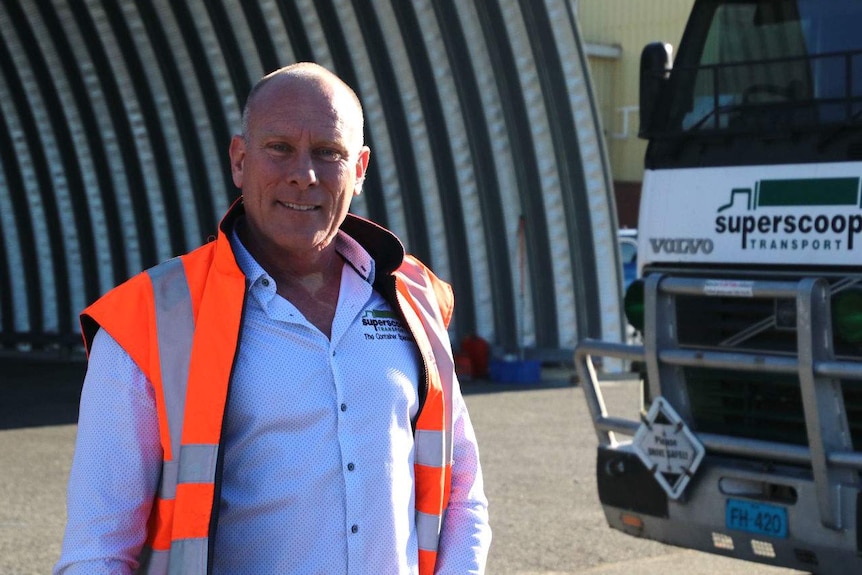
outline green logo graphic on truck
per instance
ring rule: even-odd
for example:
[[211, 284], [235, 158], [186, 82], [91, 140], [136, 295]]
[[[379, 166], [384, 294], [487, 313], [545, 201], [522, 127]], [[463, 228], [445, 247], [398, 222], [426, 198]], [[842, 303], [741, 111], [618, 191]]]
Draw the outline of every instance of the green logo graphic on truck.
[[[862, 233], [862, 202], [859, 177], [761, 180], [752, 188], [733, 188], [728, 202], [718, 208], [715, 223], [715, 233], [739, 235], [743, 250], [822, 251], [854, 250], [856, 235]], [[828, 214], [817, 208], [833, 208]], [[835, 207], [842, 208], [842, 213], [835, 213]], [[727, 213], [744, 209], [742, 214]]]

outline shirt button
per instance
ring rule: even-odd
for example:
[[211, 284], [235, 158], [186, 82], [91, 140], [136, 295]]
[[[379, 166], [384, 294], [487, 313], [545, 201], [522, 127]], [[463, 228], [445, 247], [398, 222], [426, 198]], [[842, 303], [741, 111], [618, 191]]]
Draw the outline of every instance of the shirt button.
[[351, 532], [355, 534], [356, 533], [358, 532], [358, 525], [354, 524], [351, 528]]
[[344, 403], [343, 402], [340, 406], [340, 410], [343, 412], [345, 412], [347, 409], [347, 405]]
[[347, 468], [349, 471], [353, 471], [355, 468], [355, 467], [354, 463], [350, 462], [352, 463], [348, 463]]
[[265, 278], [263, 278], [261, 282], [264, 287], [268, 287], [270, 283], [269, 279]]

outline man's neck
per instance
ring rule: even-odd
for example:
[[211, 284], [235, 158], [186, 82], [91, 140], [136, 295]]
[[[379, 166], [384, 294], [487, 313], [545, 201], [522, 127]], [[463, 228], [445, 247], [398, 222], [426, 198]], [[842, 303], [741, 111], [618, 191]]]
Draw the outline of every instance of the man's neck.
[[334, 241], [321, 251], [314, 251], [298, 256], [286, 254], [282, 257], [273, 258], [270, 251], [264, 249], [252, 238], [247, 222], [243, 220], [237, 223], [237, 235], [250, 254], [275, 282], [278, 295], [288, 300], [314, 325], [329, 338], [340, 291], [341, 277], [344, 261], [336, 250]]

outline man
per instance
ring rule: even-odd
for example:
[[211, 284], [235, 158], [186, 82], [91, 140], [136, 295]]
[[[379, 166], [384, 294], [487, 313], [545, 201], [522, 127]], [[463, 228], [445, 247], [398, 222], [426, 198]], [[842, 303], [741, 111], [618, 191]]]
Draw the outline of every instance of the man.
[[405, 255], [398, 239], [377, 225], [348, 214], [352, 196], [359, 195], [371, 152], [363, 143], [362, 109], [356, 95], [340, 79], [316, 64], [300, 63], [272, 72], [252, 90], [243, 113], [243, 135], [234, 137], [229, 148], [233, 179], [243, 193], [222, 221], [216, 241], [140, 274], [104, 296], [81, 314], [90, 360], [82, 394], [76, 451], [69, 483], [68, 520], [62, 555], [54, 573], [143, 573], [438, 574], [483, 573], [491, 536], [475, 437], [455, 376], [446, 329], [451, 313], [451, 289], [414, 258]]

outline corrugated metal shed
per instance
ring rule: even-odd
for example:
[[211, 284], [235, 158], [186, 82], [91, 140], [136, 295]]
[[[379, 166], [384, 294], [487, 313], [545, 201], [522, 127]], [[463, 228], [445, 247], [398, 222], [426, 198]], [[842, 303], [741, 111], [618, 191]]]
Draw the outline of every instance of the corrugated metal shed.
[[253, 83], [265, 73], [296, 60], [314, 60], [334, 70], [358, 91], [367, 112], [367, 141], [374, 152], [364, 192], [353, 210], [395, 230], [410, 249], [455, 286], [457, 302], [453, 339], [476, 333], [506, 352], [526, 345], [547, 354], [568, 353], [581, 336], [619, 339], [621, 333], [614, 218], [606, 158], [597, 125], [577, 23], [570, 3], [562, 0], [372, 0], [146, 1], [124, 0], [5, 0], [0, 6], [0, 345], [5, 350], [49, 349], [77, 344], [77, 312], [99, 295], [139, 270], [200, 244], [213, 234], [219, 217], [237, 193], [231, 182], [226, 151], [231, 135], [239, 129], [240, 106]]

